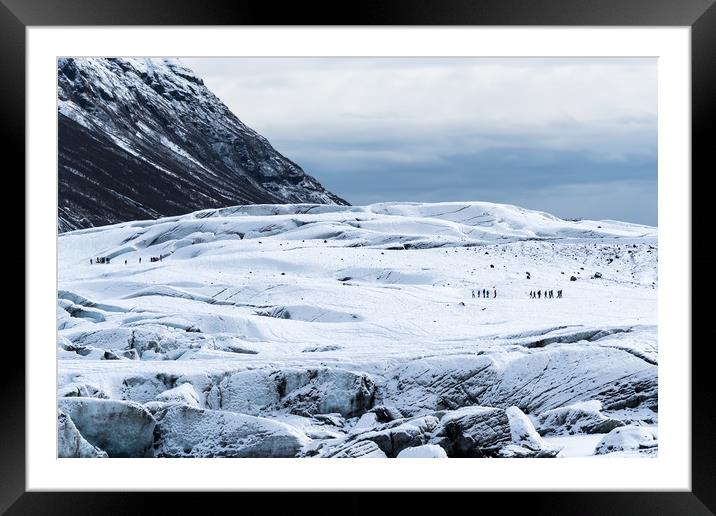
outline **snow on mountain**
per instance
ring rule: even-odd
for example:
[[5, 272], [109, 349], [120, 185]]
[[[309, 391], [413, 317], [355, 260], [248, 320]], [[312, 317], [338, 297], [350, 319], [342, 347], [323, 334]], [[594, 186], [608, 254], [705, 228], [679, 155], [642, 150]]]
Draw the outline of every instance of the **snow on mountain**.
[[192, 71], [173, 59], [63, 58], [58, 61], [59, 230], [64, 231], [125, 221], [174, 215], [208, 207], [217, 207], [248, 203], [347, 203], [325, 189], [319, 182], [274, 149], [266, 139], [244, 124], [216, 97]]
[[[60, 397], [92, 408], [93, 417], [127, 417], [127, 427], [153, 456], [245, 456], [370, 457], [440, 456], [438, 445], [448, 456], [545, 457], [593, 454], [599, 441], [611, 429], [624, 426], [654, 428], [658, 421], [657, 228], [611, 221], [564, 221], [545, 213], [497, 204], [473, 203], [383, 203], [363, 207], [314, 204], [244, 205], [69, 232], [59, 235], [58, 345]], [[75, 424], [81, 438], [111, 457], [114, 443], [86, 417]], [[556, 297], [532, 299], [529, 292], [553, 290]], [[644, 455], [640, 449], [621, 447], [619, 455]], [[74, 404], [65, 401], [59, 408], [71, 417]], [[106, 256], [110, 263], [89, 263]], [[652, 442], [647, 457], [657, 452]]]

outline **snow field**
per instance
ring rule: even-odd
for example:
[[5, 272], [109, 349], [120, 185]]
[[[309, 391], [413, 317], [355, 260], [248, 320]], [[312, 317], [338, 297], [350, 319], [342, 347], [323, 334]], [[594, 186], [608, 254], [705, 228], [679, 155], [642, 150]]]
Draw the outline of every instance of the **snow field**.
[[[59, 395], [130, 401], [145, 405], [158, 425], [201, 425], [215, 420], [235, 426], [207, 411], [263, 418], [295, 428], [300, 438], [282, 432], [279, 441], [245, 448], [196, 442], [187, 453], [166, 440], [152, 445], [157, 456], [252, 456], [292, 451], [304, 456], [399, 456], [401, 451], [387, 448], [381, 439], [394, 430], [380, 427], [398, 421], [407, 449], [442, 443], [450, 453], [472, 447], [483, 456], [535, 456], [549, 449], [531, 450], [520, 444], [505, 411], [517, 406], [537, 431], [592, 441], [594, 422], [613, 419], [630, 426], [655, 425], [657, 420], [657, 241], [655, 228], [607, 221], [564, 221], [543, 213], [487, 203], [389, 203], [364, 207], [312, 205], [256, 205], [203, 211], [178, 217], [120, 224], [62, 234], [59, 239], [58, 331]], [[504, 434], [495, 450], [452, 434], [438, 438], [437, 429], [447, 412], [478, 405], [501, 410]], [[561, 426], [541, 414], [588, 401], [590, 410], [572, 410]], [[359, 440], [346, 442], [359, 420], [378, 448]], [[562, 299], [530, 299], [530, 290], [564, 290]], [[368, 425], [363, 417], [382, 405], [395, 412]], [[437, 426], [411, 424], [407, 417], [433, 417]], [[472, 290], [490, 289], [490, 298], [472, 298]], [[111, 256], [110, 264], [89, 264], [97, 256]], [[265, 439], [276, 441], [277, 432], [270, 431]], [[459, 435], [473, 435], [473, 424]], [[190, 409], [166, 411], [176, 404]], [[150, 257], [162, 255], [162, 262], [150, 262]], [[643, 449], [619, 452], [643, 455]], [[549, 419], [549, 431], [539, 425]]]

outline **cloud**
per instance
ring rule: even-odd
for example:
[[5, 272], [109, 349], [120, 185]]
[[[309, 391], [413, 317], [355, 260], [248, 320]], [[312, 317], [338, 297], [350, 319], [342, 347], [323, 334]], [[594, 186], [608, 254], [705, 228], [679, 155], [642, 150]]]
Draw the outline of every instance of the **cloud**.
[[[335, 192], [355, 203], [388, 200], [385, 195], [401, 195], [401, 200], [425, 200], [439, 191], [446, 201], [466, 192], [487, 192], [504, 202], [525, 201], [525, 188], [544, 188], [544, 193], [531, 198], [542, 199], [559, 213], [558, 195], [546, 195], [569, 186], [605, 184], [616, 181], [652, 185], [639, 192], [656, 192], [657, 108], [656, 59], [646, 58], [218, 58], [214, 59], [183, 59], [242, 120], [268, 138], [272, 144]], [[631, 220], [656, 223], [654, 203], [643, 198], [644, 210], [602, 204], [602, 218], [616, 218], [612, 213], [630, 213]], [[588, 211], [563, 200], [563, 211], [577, 214]]]

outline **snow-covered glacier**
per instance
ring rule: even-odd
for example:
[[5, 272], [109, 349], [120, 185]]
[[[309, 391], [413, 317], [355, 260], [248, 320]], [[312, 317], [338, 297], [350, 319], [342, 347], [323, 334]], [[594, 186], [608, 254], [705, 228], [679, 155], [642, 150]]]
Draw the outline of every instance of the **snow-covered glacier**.
[[382, 203], [363, 207], [319, 204], [244, 205], [148, 221], [136, 221], [60, 234], [57, 318], [59, 456], [96, 457], [479, 457], [656, 456], [658, 446], [657, 335], [658, 240], [656, 228], [613, 221], [566, 221], [542, 212], [483, 202], [457, 203]]

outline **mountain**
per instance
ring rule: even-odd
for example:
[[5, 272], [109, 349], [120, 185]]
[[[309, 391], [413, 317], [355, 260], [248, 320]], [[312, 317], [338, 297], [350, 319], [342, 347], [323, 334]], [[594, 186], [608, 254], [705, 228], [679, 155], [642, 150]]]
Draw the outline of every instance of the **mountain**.
[[244, 124], [208, 89], [200, 77], [174, 59], [63, 58], [58, 60], [58, 159], [59, 175], [58, 228], [60, 232], [126, 221], [176, 215], [206, 208], [216, 208], [240, 204], [289, 203], [348, 204], [345, 200], [327, 191], [319, 182], [273, 148], [266, 138]]

